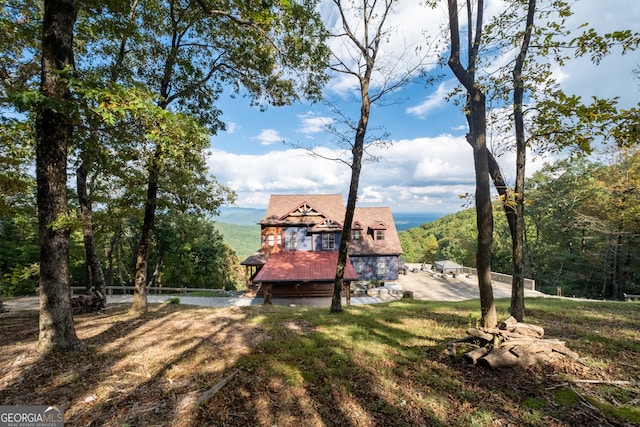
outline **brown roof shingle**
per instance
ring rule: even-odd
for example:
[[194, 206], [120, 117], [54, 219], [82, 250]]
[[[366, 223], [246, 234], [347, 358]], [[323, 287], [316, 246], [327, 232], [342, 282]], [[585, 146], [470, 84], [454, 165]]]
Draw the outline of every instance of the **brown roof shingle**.
[[[362, 238], [358, 240], [351, 239], [349, 250], [349, 255], [398, 255], [402, 253], [402, 249], [391, 211], [389, 207], [357, 207], [354, 214], [354, 222], [359, 222], [363, 227]], [[384, 230], [385, 236], [385, 240], [375, 240], [375, 235], [371, 229], [377, 229]], [[386, 229], [380, 226], [382, 222]]]

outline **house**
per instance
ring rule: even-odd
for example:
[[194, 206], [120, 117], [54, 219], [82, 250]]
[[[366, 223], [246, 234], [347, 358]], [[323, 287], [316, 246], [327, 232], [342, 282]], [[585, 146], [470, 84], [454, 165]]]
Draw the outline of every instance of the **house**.
[[[314, 194], [310, 195], [272, 195], [264, 217], [258, 223], [261, 227], [261, 245], [259, 251], [242, 262], [250, 273], [250, 285], [256, 288], [269, 287], [273, 296], [330, 296], [333, 292], [338, 254], [346, 209], [340, 194]], [[393, 281], [398, 279], [398, 257], [402, 251], [392, 214], [388, 207], [368, 207], [355, 209], [344, 279], [347, 282], [364, 280], [369, 281]]]

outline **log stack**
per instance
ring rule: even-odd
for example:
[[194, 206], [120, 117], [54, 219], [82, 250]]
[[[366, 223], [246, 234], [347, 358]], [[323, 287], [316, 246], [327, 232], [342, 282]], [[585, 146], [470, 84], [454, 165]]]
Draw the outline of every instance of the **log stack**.
[[467, 330], [467, 336], [450, 342], [447, 347], [450, 356], [455, 357], [459, 348], [464, 348], [468, 350], [463, 357], [470, 363], [489, 367], [493, 369], [509, 367], [525, 367], [540, 363], [550, 363], [564, 356], [577, 359], [579, 355], [565, 347], [565, 342], [554, 339], [544, 339], [544, 328], [535, 325], [518, 322], [515, 318], [511, 317], [494, 328], [471, 328]]
[[106, 299], [99, 291], [93, 290], [90, 294], [86, 294], [73, 297], [71, 303], [73, 315], [79, 314], [88, 313], [99, 311], [105, 309], [105, 303]]

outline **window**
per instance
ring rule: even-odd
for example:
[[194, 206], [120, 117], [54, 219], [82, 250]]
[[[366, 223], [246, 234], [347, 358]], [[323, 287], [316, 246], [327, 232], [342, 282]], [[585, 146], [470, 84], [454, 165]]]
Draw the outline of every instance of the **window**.
[[261, 241], [263, 247], [266, 243], [266, 235], [264, 234], [261, 235]]
[[285, 235], [285, 250], [296, 250], [298, 245], [298, 234], [296, 233], [289, 233]]
[[387, 266], [386, 262], [382, 261], [377, 263], [377, 276], [386, 276], [387, 274]]
[[279, 234], [277, 236], [277, 246], [282, 246], [282, 236], [283, 235]]
[[322, 249], [325, 250], [330, 250], [335, 249], [335, 234], [331, 233], [324, 233], [326, 234], [322, 234]]
[[363, 272], [363, 261], [358, 259], [359, 260], [354, 260], [353, 264], [355, 271], [358, 275], [361, 275]]
[[273, 247], [274, 245], [275, 239], [274, 235], [271, 235], [271, 234], [267, 236], [268, 244], [268, 246]]
[[376, 230], [375, 232], [376, 240], [385, 240], [385, 231], [383, 230]]
[[352, 233], [352, 239], [355, 240], [360, 240], [361, 238], [361, 230], [353, 230]]

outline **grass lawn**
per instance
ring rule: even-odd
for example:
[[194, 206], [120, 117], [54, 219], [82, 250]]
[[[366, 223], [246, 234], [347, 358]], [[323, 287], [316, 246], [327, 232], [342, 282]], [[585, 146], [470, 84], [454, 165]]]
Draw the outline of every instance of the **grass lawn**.
[[[35, 352], [38, 329], [37, 311], [15, 311], [0, 315], [0, 405], [64, 405], [67, 426], [442, 426], [640, 426], [640, 303], [594, 302], [547, 299], [527, 299], [526, 322], [545, 327], [546, 337], [564, 340], [582, 358], [522, 369], [489, 370], [446, 355], [447, 342], [465, 336], [467, 327], [475, 326], [479, 313], [479, 302], [448, 303], [407, 300], [383, 304], [346, 307], [342, 314], [330, 314], [327, 309], [256, 306], [221, 308], [201, 308], [175, 304], [152, 305], [149, 313], [140, 317], [129, 316], [126, 306], [112, 307], [103, 313], [76, 316], [76, 328], [85, 348], [59, 356], [41, 356]], [[508, 300], [497, 300], [499, 318], [507, 318]]]

